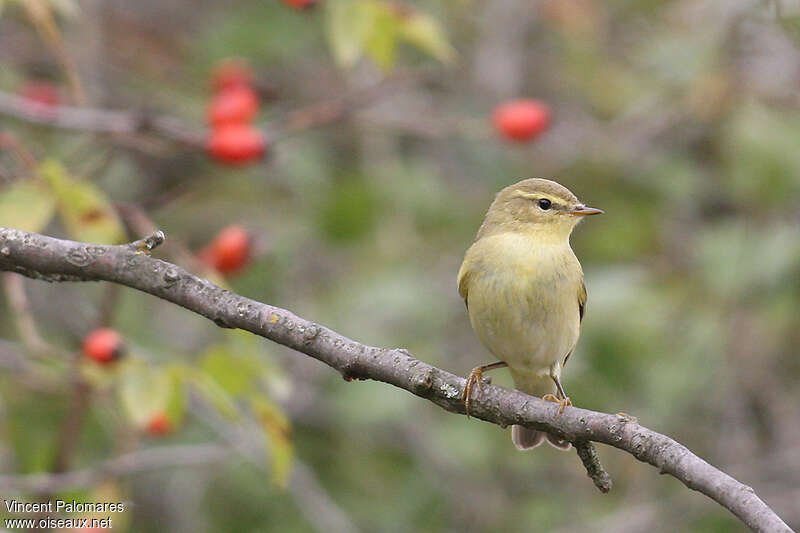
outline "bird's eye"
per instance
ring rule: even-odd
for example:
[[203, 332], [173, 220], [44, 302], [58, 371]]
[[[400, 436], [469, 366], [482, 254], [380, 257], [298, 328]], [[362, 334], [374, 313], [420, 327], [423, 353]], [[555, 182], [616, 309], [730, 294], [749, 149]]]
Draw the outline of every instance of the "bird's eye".
[[538, 203], [539, 207], [543, 210], [549, 210], [551, 207], [551, 202], [549, 199], [543, 198], [538, 200]]

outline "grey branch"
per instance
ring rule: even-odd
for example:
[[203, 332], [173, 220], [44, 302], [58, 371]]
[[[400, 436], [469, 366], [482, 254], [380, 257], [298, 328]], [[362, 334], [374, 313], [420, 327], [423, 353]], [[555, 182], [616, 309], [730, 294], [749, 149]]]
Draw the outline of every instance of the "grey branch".
[[225, 446], [211, 444], [183, 445], [157, 447], [129, 453], [102, 462], [90, 468], [61, 473], [42, 473], [19, 476], [9, 475], [0, 475], [0, 491], [6, 492], [13, 491], [50, 494], [61, 491], [89, 487], [103, 480], [147, 471], [157, 471], [167, 467], [196, 466], [230, 460], [230, 452]]
[[[0, 228], [0, 271], [13, 271], [35, 279], [51, 281], [108, 281], [146, 292], [206, 317], [222, 327], [243, 329], [311, 356], [339, 371], [346, 380], [372, 379], [402, 388], [451, 412], [464, 414], [464, 406], [461, 397], [465, 379], [415, 359], [405, 350], [367, 346], [293, 314], [289, 311], [240, 296], [193, 275], [179, 266], [151, 257], [148, 250], [140, 245], [102, 246], [57, 239], [13, 229]], [[486, 384], [471, 405], [470, 415], [504, 427], [519, 424], [548, 432], [574, 443], [597, 442], [618, 448], [678, 479], [691, 489], [701, 492], [725, 507], [755, 532], [788, 533], [792, 531], [750, 488], [714, 467], [674, 440], [640, 425], [630, 417], [603, 413], [572, 407], [559, 414], [557, 406], [517, 391]]]
[[[192, 124], [176, 117], [146, 109], [130, 110], [115, 110], [61, 105], [50, 107], [7, 92], [0, 91], [0, 116], [9, 116], [23, 121], [57, 129], [124, 136], [151, 134], [197, 149], [205, 147], [208, 130], [204, 127]], [[328, 124], [347, 117], [357, 110], [367, 107], [378, 98], [412, 83], [431, 78], [437, 71], [424, 69], [409, 73], [400, 73], [384, 81], [365, 87], [331, 100], [310, 105], [288, 112], [281, 119], [268, 123], [264, 128], [270, 139], [277, 141], [296, 132]]]
[[0, 91], [0, 114], [15, 117], [21, 120], [60, 129], [119, 135], [130, 135], [151, 132], [193, 147], [203, 147], [206, 134], [205, 130], [185, 123], [173, 117], [160, 116], [144, 111], [139, 112], [118, 110], [95, 109], [60, 105], [52, 108], [31, 102], [22, 97]]
[[[295, 501], [315, 530], [327, 533], [359, 533], [358, 529], [347, 514], [339, 507], [317, 478], [315, 472], [301, 461], [295, 458], [292, 465], [288, 488]], [[218, 437], [227, 443], [235, 454], [267, 472], [270, 467], [264, 460], [265, 441], [263, 431], [255, 421], [246, 418], [235, 425], [219, 415], [197, 395], [191, 395], [191, 411], [217, 433]]]

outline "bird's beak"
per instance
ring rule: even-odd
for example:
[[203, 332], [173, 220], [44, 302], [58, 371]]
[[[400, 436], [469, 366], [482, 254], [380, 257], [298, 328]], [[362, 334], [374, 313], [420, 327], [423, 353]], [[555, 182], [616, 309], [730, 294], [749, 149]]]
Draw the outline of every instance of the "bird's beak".
[[578, 204], [566, 213], [575, 216], [586, 216], [591, 215], [602, 214], [605, 212], [599, 209], [586, 206], [582, 204]]

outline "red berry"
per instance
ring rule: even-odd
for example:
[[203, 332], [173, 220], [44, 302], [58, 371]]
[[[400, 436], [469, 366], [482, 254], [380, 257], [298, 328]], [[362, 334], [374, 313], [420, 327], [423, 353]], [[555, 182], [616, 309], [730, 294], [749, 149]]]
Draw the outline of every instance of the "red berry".
[[34, 81], [26, 83], [20, 90], [18, 94], [30, 102], [40, 104], [51, 107], [57, 106], [60, 102], [59, 92], [56, 86], [49, 82], [43, 81]]
[[526, 141], [534, 138], [540, 134], [549, 126], [551, 118], [549, 109], [543, 102], [529, 99], [521, 99], [504, 103], [496, 108], [492, 118], [496, 130], [507, 139], [519, 141]]
[[232, 165], [240, 165], [255, 161], [264, 155], [266, 147], [266, 139], [261, 131], [251, 126], [242, 124], [227, 124], [213, 130], [208, 140], [207, 149], [210, 155], [221, 163]]
[[25, 84], [19, 91], [20, 96], [26, 100], [26, 105], [30, 111], [43, 116], [51, 116], [57, 113], [57, 108], [60, 102], [59, 92], [56, 86], [49, 82], [43, 81], [36, 81]]
[[246, 60], [239, 58], [228, 58], [218, 63], [212, 74], [212, 81], [213, 87], [216, 92], [220, 92], [237, 87], [249, 87], [252, 83], [252, 71]]
[[83, 352], [85, 356], [94, 361], [101, 364], [108, 364], [118, 359], [124, 354], [125, 348], [121, 337], [116, 331], [106, 328], [102, 328], [93, 331], [84, 338], [83, 345]]
[[318, 0], [283, 0], [285, 4], [299, 10], [308, 9], [312, 7], [316, 4]]
[[157, 412], [149, 419], [145, 427], [145, 431], [152, 436], [162, 436], [171, 432], [173, 428], [172, 423], [168, 417], [164, 412]]
[[244, 86], [236, 86], [223, 91], [213, 97], [209, 104], [207, 115], [208, 121], [212, 126], [217, 127], [227, 124], [237, 123], [240, 124], [249, 122], [255, 117], [259, 110], [259, 100], [257, 95], [251, 88]]
[[242, 270], [250, 259], [251, 251], [251, 238], [247, 231], [240, 226], [233, 225], [223, 229], [215, 238], [199, 255], [207, 263], [222, 274], [231, 274]]

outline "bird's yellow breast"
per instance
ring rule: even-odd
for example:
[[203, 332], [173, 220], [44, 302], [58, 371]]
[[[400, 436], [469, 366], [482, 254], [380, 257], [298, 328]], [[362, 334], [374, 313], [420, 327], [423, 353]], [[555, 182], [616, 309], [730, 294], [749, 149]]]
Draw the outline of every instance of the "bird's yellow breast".
[[459, 291], [466, 300], [471, 324], [481, 342], [497, 357], [508, 364], [517, 382], [525, 380], [526, 376], [546, 375], [555, 364], [560, 375], [560, 365], [577, 343], [580, 327], [578, 296], [583, 277], [581, 267], [567, 241], [543, 244], [531, 235], [509, 232], [481, 238], [469, 248], [459, 273]]

